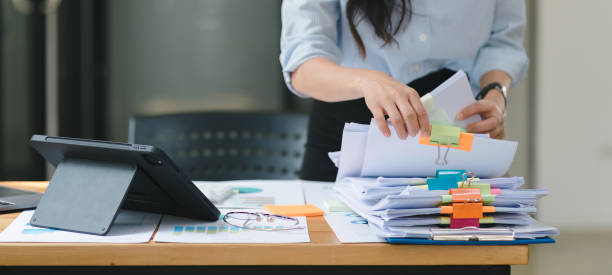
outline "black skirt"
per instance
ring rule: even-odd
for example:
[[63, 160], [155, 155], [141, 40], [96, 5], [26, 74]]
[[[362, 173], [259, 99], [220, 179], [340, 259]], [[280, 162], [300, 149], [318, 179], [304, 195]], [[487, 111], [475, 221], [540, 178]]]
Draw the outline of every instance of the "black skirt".
[[[369, 124], [373, 116], [367, 107], [363, 98], [359, 99], [334, 103], [330, 103], [314, 100], [309, 120], [308, 133], [306, 148], [302, 166], [300, 174], [300, 178], [305, 180], [326, 181], [334, 181], [338, 170], [328, 157], [328, 153], [340, 150], [343, 127], [346, 122], [353, 122], [363, 124]], [[455, 72], [448, 69], [442, 69], [406, 84], [413, 88], [422, 96], [430, 92], [436, 87], [452, 76]]]

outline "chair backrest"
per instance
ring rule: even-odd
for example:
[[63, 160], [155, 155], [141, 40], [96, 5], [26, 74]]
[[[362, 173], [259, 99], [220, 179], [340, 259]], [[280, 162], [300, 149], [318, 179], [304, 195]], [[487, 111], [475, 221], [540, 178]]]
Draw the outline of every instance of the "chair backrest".
[[164, 150], [180, 168], [194, 180], [274, 179], [298, 179], [304, 150], [308, 120], [307, 115], [299, 114], [255, 112], [204, 112], [197, 113], [150, 116], [135, 116], [130, 119], [129, 139], [130, 143], [153, 145]]

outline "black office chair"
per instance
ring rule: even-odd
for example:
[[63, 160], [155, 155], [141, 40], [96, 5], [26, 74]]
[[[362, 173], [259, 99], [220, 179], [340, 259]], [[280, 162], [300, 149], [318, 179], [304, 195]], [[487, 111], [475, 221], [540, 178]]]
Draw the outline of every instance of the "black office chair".
[[276, 179], [294, 179], [298, 178], [305, 146], [308, 117], [301, 114], [250, 112], [204, 112], [201, 113], [178, 114], [154, 116], [135, 116], [130, 119], [129, 138], [130, 143], [153, 145], [162, 149], [173, 159], [176, 164], [194, 180]]

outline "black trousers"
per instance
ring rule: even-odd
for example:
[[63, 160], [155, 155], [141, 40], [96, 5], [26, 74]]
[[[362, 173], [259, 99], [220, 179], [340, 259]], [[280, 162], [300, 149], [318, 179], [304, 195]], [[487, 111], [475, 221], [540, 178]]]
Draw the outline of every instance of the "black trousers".
[[[328, 152], [340, 151], [343, 127], [346, 122], [353, 122], [363, 124], [369, 124], [373, 116], [367, 107], [363, 98], [359, 99], [333, 103], [329, 103], [315, 100], [313, 104], [309, 119], [308, 134], [305, 153], [300, 174], [300, 179], [322, 181], [334, 181], [338, 170], [331, 161], [328, 156]], [[452, 76], [455, 72], [448, 69], [443, 69], [431, 73], [421, 78], [415, 80], [407, 84], [409, 86], [413, 88], [422, 96], [430, 92], [436, 87]]]

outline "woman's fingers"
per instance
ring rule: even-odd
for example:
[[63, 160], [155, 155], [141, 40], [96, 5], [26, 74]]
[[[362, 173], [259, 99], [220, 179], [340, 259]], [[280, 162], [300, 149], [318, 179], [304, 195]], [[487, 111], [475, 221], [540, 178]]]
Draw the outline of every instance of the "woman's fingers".
[[497, 128], [499, 124], [498, 120], [494, 117], [490, 117], [481, 121], [472, 123], [467, 125], [466, 127], [466, 131], [472, 133], [488, 133]]
[[389, 120], [394, 128], [396, 133], [400, 139], [406, 139], [407, 135], [408, 134], [406, 129], [405, 122], [402, 115], [395, 104], [393, 103], [389, 103], [385, 106], [385, 110], [388, 116], [389, 116]]
[[390, 137], [391, 133], [386, 121], [383, 110], [380, 108], [374, 108], [370, 111], [372, 111], [373, 117], [381, 133], [386, 137]]
[[485, 100], [481, 100], [476, 102], [469, 105], [463, 109], [457, 114], [456, 119], [460, 120], [464, 120], [469, 117], [476, 114], [480, 114], [491, 110], [495, 108], [494, 107], [493, 104]]
[[[423, 134], [428, 138], [430, 134], [430, 124], [427, 112], [420, 99], [417, 92], [410, 87], [409, 96], [410, 103], [416, 115], [419, 124], [419, 128]], [[414, 133], [415, 136], [418, 133]]]
[[505, 135], [505, 129], [504, 125], [500, 125], [500, 126], [493, 130], [490, 134], [491, 138], [498, 139], [503, 139]]
[[396, 102], [397, 108], [398, 108], [404, 123], [408, 131], [407, 135], [414, 136], [418, 132], [419, 128], [419, 124], [417, 116], [413, 108], [408, 99], [407, 95], [403, 98], [399, 98]]

